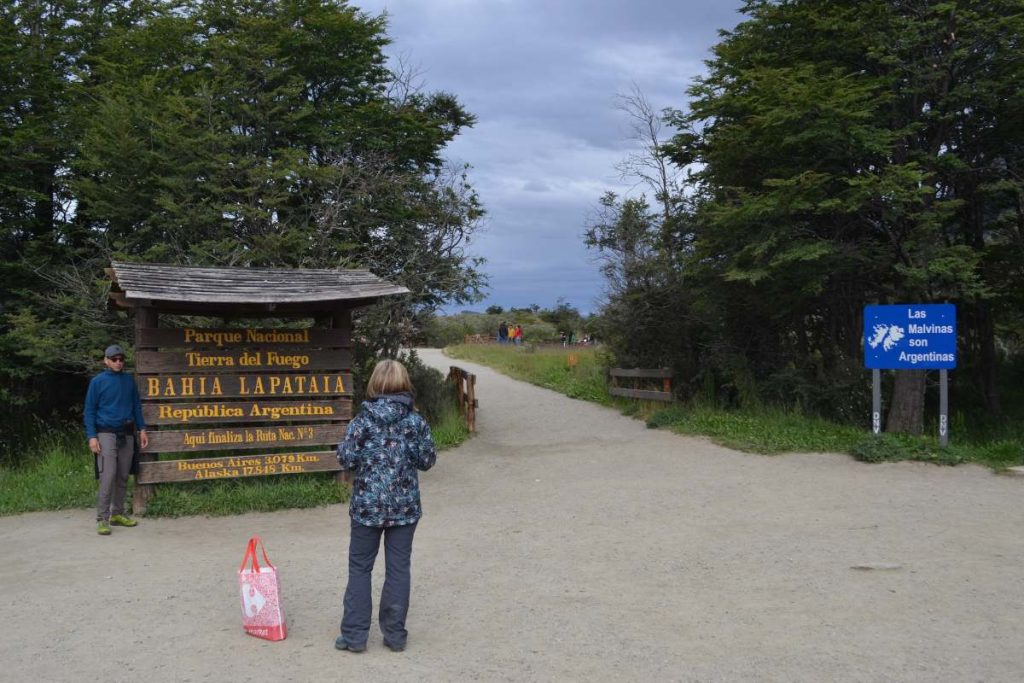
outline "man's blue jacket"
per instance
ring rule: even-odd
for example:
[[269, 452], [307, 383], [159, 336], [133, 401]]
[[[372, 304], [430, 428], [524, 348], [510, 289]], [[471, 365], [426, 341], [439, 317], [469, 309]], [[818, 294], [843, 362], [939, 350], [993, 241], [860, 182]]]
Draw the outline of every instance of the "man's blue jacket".
[[115, 372], [108, 369], [91, 379], [85, 399], [84, 412], [84, 421], [87, 438], [97, 437], [97, 431], [115, 430], [122, 427], [126, 421], [134, 421], [136, 429], [141, 430], [146, 428], [142, 413], [140, 397], [133, 376], [126, 372]]

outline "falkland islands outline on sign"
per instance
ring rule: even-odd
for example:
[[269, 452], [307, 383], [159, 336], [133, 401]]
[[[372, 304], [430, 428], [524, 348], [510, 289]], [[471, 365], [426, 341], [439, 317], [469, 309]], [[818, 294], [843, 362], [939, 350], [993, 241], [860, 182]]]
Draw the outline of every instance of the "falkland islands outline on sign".
[[879, 344], [882, 344], [884, 351], [890, 351], [905, 335], [905, 331], [902, 327], [895, 325], [890, 325], [878, 324], [873, 326], [874, 334], [868, 343], [871, 348], [877, 348]]

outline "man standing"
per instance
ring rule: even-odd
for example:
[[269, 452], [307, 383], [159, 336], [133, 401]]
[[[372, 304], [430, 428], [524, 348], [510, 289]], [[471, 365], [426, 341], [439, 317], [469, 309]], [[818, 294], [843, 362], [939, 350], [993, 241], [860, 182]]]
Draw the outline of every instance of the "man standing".
[[138, 522], [124, 515], [124, 502], [135, 446], [135, 434], [137, 430], [140, 448], [148, 447], [148, 437], [142, 413], [140, 397], [134, 379], [130, 373], [124, 372], [125, 355], [121, 346], [114, 344], [105, 349], [104, 363], [108, 369], [91, 379], [85, 399], [84, 420], [90, 450], [95, 454], [99, 485], [97, 509], [97, 532], [101, 535], [110, 535], [112, 526], [134, 527]]

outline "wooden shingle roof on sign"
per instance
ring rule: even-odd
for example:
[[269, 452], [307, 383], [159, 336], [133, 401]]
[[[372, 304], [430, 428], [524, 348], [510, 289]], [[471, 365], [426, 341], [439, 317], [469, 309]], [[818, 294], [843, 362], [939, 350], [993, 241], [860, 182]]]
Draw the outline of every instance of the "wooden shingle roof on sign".
[[297, 312], [366, 305], [381, 297], [409, 293], [407, 288], [391, 283], [365, 270], [342, 270], [183, 266], [156, 264], [116, 263], [107, 271], [112, 281], [110, 297], [113, 305], [124, 308], [146, 306], [187, 311], [220, 310]]

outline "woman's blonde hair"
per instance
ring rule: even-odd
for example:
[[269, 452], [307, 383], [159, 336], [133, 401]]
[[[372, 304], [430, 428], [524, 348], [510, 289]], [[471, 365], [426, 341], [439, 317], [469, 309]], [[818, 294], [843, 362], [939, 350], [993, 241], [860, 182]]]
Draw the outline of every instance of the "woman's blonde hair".
[[395, 360], [381, 360], [375, 367], [368, 382], [366, 394], [368, 398], [375, 398], [380, 395], [406, 392], [413, 393], [412, 383], [407, 370], [402, 363]]

